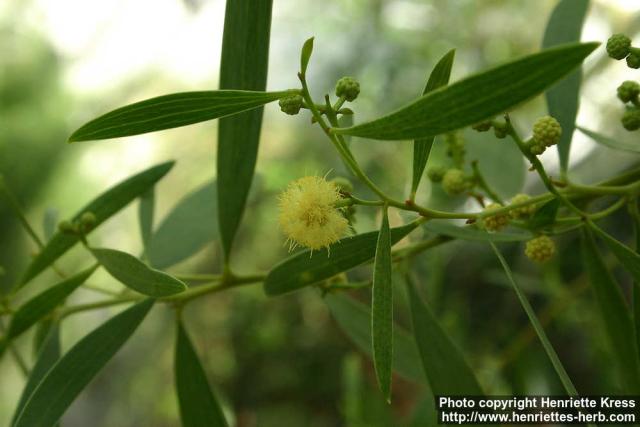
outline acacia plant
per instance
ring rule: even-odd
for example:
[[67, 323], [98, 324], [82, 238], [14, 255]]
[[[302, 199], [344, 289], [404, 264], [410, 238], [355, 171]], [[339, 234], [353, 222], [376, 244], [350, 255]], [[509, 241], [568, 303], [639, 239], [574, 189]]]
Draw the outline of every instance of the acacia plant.
[[[312, 65], [313, 37], [303, 43], [298, 71], [299, 87], [266, 92], [271, 0], [246, 0], [227, 2], [222, 58], [220, 90], [166, 94], [119, 108], [81, 125], [68, 139], [72, 143], [124, 137], [218, 119], [217, 176], [217, 219], [225, 261], [216, 274], [177, 276], [163, 271], [185, 256], [171, 252], [182, 236], [153, 228], [153, 186], [172, 169], [172, 161], [148, 168], [99, 195], [60, 227], [44, 242], [27, 222], [9, 188], [1, 188], [39, 250], [12, 291], [2, 299], [1, 315], [10, 322], [2, 337], [2, 353], [19, 358], [12, 341], [37, 324], [40, 352], [35, 366], [21, 366], [30, 375], [13, 418], [13, 427], [47, 427], [55, 425], [76, 397], [130, 337], [151, 309], [173, 309], [176, 318], [175, 385], [183, 426], [227, 426], [181, 317], [191, 301], [250, 285], [261, 285], [268, 296], [275, 297], [307, 287], [317, 287], [338, 323], [365, 353], [371, 354], [380, 393], [393, 405], [392, 371], [426, 385], [433, 395], [481, 395], [486, 391], [460, 351], [450, 339], [418, 289], [412, 261], [416, 255], [455, 240], [482, 241], [494, 252], [568, 396], [579, 395], [534, 311], [499, 250], [500, 242], [524, 242], [524, 254], [535, 263], [543, 263], [556, 255], [554, 236], [570, 233], [579, 235], [583, 257], [618, 378], [617, 391], [624, 394], [640, 394], [640, 371], [637, 328], [640, 321], [638, 290], [634, 285], [631, 307], [602, 257], [600, 242], [639, 283], [640, 255], [598, 226], [598, 221], [626, 208], [638, 235], [640, 170], [632, 169], [595, 184], [577, 183], [569, 177], [569, 151], [577, 115], [582, 61], [591, 54], [626, 60], [631, 69], [640, 66], [638, 50], [625, 35], [613, 35], [602, 50], [597, 42], [578, 43], [588, 1], [560, 0], [549, 21], [542, 50], [450, 83], [455, 51], [446, 52], [430, 73], [422, 95], [396, 111], [353, 126], [341, 126], [343, 116], [352, 120], [361, 88], [356, 78], [345, 77], [336, 82], [335, 97], [312, 98], [306, 71]], [[233, 244], [252, 180], [261, 126], [262, 106], [276, 101], [288, 115], [308, 114], [350, 172], [352, 177], [305, 176], [291, 183], [273, 203], [280, 205], [279, 225], [293, 252], [267, 272], [240, 275], [233, 267]], [[479, 132], [493, 131], [498, 144], [515, 145], [547, 191], [535, 195], [517, 194], [505, 201], [488, 183], [476, 162], [467, 160], [464, 137], [458, 132], [468, 126]], [[412, 178], [409, 194], [389, 194], [367, 175], [350, 149], [352, 144], [369, 144], [368, 140], [385, 140], [387, 144], [413, 143]], [[92, 234], [99, 233], [101, 224], [137, 198], [140, 204], [139, 217], [146, 252], [140, 256], [92, 245]], [[58, 330], [73, 313], [126, 304], [131, 305], [60, 354]], [[65, 305], [65, 300], [101, 267], [125, 286], [122, 292], [84, 305]], [[464, 196], [475, 202], [475, 210], [441, 210], [415, 202], [424, 175], [448, 194]], [[632, 80], [620, 84], [617, 95], [627, 107], [620, 114], [622, 124], [629, 132], [640, 128], [640, 86]], [[549, 114], [528, 125], [531, 136], [520, 134], [514, 125], [520, 104], [544, 93]], [[57, 269], [55, 262], [75, 245], [83, 245], [95, 264], [73, 274]], [[394, 325], [394, 290], [406, 285], [413, 328], [408, 332]], [[56, 269], [61, 279], [19, 306], [15, 303], [31, 281], [46, 269]], [[364, 209], [380, 212], [379, 230], [355, 235], [352, 223]], [[551, 177], [538, 155], [555, 146], [560, 160], [560, 176]], [[371, 281], [350, 282], [349, 270], [371, 262]], [[446, 160], [427, 166], [433, 142], [446, 145]], [[619, 149], [640, 151], [586, 129], [579, 129], [597, 141]], [[352, 288], [371, 288], [370, 307], [348, 296]], [[402, 211], [407, 223], [391, 228], [388, 211]], [[357, 194], [349, 179], [369, 188], [375, 197], [366, 199]], [[393, 249], [399, 241], [409, 242]], [[204, 192], [193, 197], [210, 197]]]

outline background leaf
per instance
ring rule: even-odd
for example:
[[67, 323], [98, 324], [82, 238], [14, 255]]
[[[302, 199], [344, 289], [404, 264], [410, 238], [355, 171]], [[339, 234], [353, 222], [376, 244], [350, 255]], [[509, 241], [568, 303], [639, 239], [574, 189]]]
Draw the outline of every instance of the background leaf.
[[379, 386], [383, 395], [387, 401], [391, 402], [391, 394], [393, 347], [393, 294], [391, 248], [391, 238], [386, 206], [383, 213], [382, 225], [378, 234], [374, 264], [373, 278], [371, 323], [372, 333], [372, 348], [375, 371]]
[[127, 253], [112, 249], [104, 249], [92, 248], [91, 251], [100, 264], [117, 280], [126, 286], [140, 293], [153, 297], [162, 297], [172, 295], [186, 290], [186, 285], [181, 281], [164, 272], [150, 268], [137, 258]]
[[176, 389], [179, 405], [182, 427], [211, 427], [228, 426], [223, 413], [208, 383], [205, 372], [194, 348], [182, 323], [180, 320], [177, 324], [177, 331], [175, 357], [175, 373]]
[[[557, 146], [562, 171], [566, 171], [568, 164], [570, 147], [575, 127], [575, 123], [579, 106], [579, 94], [583, 71], [579, 68], [548, 89], [545, 93], [549, 114], [558, 120], [562, 128], [562, 136]], [[543, 49], [558, 45], [573, 42], [579, 42], [583, 25], [589, 4], [589, 0], [560, 0], [552, 12], [547, 24], [542, 44]]]
[[[219, 226], [223, 249], [227, 260], [231, 251], [232, 243], [241, 220], [254, 173], [258, 149], [263, 111], [261, 108], [220, 120], [218, 128], [217, 172], [218, 187]], [[220, 73], [220, 89], [230, 89], [264, 90], [266, 86], [270, 35], [272, 0], [227, 0], [225, 16]]]
[[[342, 293], [331, 293], [326, 295], [324, 299], [338, 325], [360, 350], [371, 357], [372, 353], [371, 337], [371, 311], [368, 306]], [[394, 371], [409, 381], [426, 383], [426, 381], [415, 342], [404, 328], [396, 324], [393, 328], [393, 345], [395, 354], [392, 362]]]
[[560, 206], [560, 200], [556, 198], [549, 201], [536, 210], [535, 214], [528, 220], [527, 224], [531, 229], [535, 230], [543, 228], [552, 225], [555, 221], [556, 216], [558, 210]]
[[[434, 140], [435, 135], [427, 138], [415, 140], [413, 150], [412, 194], [414, 197], [425, 169]], [[431, 91], [447, 85], [449, 81], [455, 55], [455, 49], [452, 49], [440, 59], [431, 72], [425, 88], [423, 92], [423, 95]]]
[[[139, 196], [143, 194], [165, 175], [173, 166], [175, 162], [168, 162], [157, 165], [131, 177], [113, 187], [92, 201], [77, 213], [71, 220], [77, 220], [85, 212], [91, 212], [97, 217], [94, 229]], [[68, 250], [80, 241], [76, 235], [69, 235], [57, 232], [29, 265], [21, 280], [22, 286], [54, 262]]]
[[218, 236], [218, 227], [216, 222], [217, 214], [217, 208], [216, 185], [215, 181], [211, 181], [189, 194], [179, 201], [170, 213], [165, 217], [151, 237], [146, 255], [151, 265], [161, 269], [166, 268], [186, 259], [201, 249], [208, 243], [214, 241]]
[[140, 200], [138, 208], [138, 218], [143, 246], [146, 252], [149, 242], [153, 232], [153, 228], [155, 207], [155, 188], [154, 186], [140, 196]]
[[638, 354], [633, 325], [629, 310], [625, 303], [621, 290], [604, 263], [597, 249], [593, 235], [588, 227], [584, 227], [582, 235], [582, 254], [584, 265], [589, 277], [590, 281], [601, 316], [602, 323], [609, 342], [609, 355], [616, 364], [619, 374], [619, 379], [625, 393], [636, 394], [640, 391], [640, 368], [638, 364]]
[[433, 91], [395, 112], [381, 118], [349, 128], [335, 128], [332, 132], [374, 139], [393, 140], [425, 138], [468, 126], [502, 113], [535, 96], [578, 66], [599, 44], [594, 42], [583, 44], [572, 44], [545, 50], [471, 76], [440, 89]]
[[153, 305], [153, 299], [148, 299], [131, 307], [110, 319], [82, 339], [51, 368], [33, 391], [16, 421], [14, 427], [50, 427], [58, 421], [70, 405], [85, 387], [114, 355], [135, 331]]
[[[375, 231], [344, 238], [330, 246], [330, 250], [324, 249], [314, 251], [312, 255], [310, 250], [303, 250], [286, 259], [274, 267], [268, 274], [264, 283], [264, 289], [267, 295], [273, 296], [293, 291], [329, 278], [371, 260], [375, 255], [376, 245], [379, 232]], [[391, 245], [396, 243], [417, 227], [417, 223], [411, 223], [404, 226], [391, 229]]]
[[576, 128], [589, 137], [594, 141], [600, 144], [608, 147], [613, 149], [637, 153], [640, 153], [640, 145], [635, 142], [630, 142], [620, 141], [616, 139], [611, 138], [590, 130], [589, 130], [579, 126]]
[[610, 235], [590, 221], [586, 224], [604, 241], [611, 251], [626, 270], [632, 275], [634, 282], [640, 283], [640, 254], [639, 254]]
[[125, 106], [114, 110], [90, 121], [79, 128], [69, 138], [69, 142], [106, 139], [130, 136], [179, 127], [236, 114], [260, 107], [265, 104], [272, 102], [286, 95], [286, 91], [272, 92], [233, 90], [219, 90], [175, 93], [152, 98]]
[[408, 297], [410, 304], [414, 336], [421, 358], [423, 367], [434, 395], [484, 395], [473, 372], [458, 349], [441, 327], [427, 305], [423, 302], [414, 285], [411, 281], [407, 280]]
[[497, 232], [489, 235], [485, 230], [479, 229], [473, 225], [462, 226], [458, 226], [450, 222], [442, 220], [432, 220], [424, 223], [423, 228], [432, 233], [453, 237], [460, 240], [481, 241], [489, 241], [510, 242], [525, 241], [532, 238], [532, 233], [515, 231], [511, 232]]

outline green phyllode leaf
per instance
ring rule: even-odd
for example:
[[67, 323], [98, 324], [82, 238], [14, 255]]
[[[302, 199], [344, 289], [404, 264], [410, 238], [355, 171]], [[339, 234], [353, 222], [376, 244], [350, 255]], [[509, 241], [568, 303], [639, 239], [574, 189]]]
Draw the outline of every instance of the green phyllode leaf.
[[165, 217], [151, 237], [145, 254], [152, 266], [162, 269], [169, 267], [191, 256], [218, 237], [218, 227], [216, 222], [217, 210], [216, 181], [210, 181], [198, 189], [187, 195], [178, 202], [170, 213]]
[[260, 107], [287, 95], [288, 91], [270, 92], [235, 90], [219, 90], [217, 91], [202, 91], [175, 93], [152, 98], [119, 108], [96, 118], [88, 122], [75, 131], [69, 138], [69, 142], [107, 139], [130, 136], [179, 127], [232, 115]]
[[163, 297], [173, 295], [182, 292], [187, 289], [186, 285], [181, 281], [166, 273], [149, 267], [133, 255], [113, 249], [107, 249], [91, 248], [91, 252], [102, 266], [117, 280], [126, 286], [142, 294], [153, 297]]
[[372, 351], [376, 375], [380, 389], [387, 402], [391, 401], [392, 365], [393, 353], [393, 293], [391, 247], [391, 239], [387, 211], [385, 207], [381, 226], [378, 236], [374, 263], [372, 297], [371, 325], [372, 333]]
[[483, 395], [482, 390], [473, 372], [460, 351], [442, 328], [428, 306], [423, 302], [414, 285], [411, 281], [407, 280], [408, 297], [410, 301], [411, 314], [414, 336], [421, 358], [423, 368], [434, 395]]
[[313, 51], [314, 37], [311, 37], [305, 41], [301, 50], [301, 65], [300, 72], [304, 75], [306, 72], [309, 61]]
[[[570, 148], [575, 127], [575, 123], [579, 107], [579, 94], [582, 77], [581, 69], [579, 67], [547, 90], [545, 94], [549, 114], [558, 120], [562, 128], [562, 134], [557, 146], [562, 171], [566, 171], [568, 165]], [[580, 41], [581, 32], [589, 4], [589, 0], [560, 0], [552, 12], [547, 24], [542, 44], [542, 48], [549, 48], [553, 46]]]
[[556, 198], [547, 202], [535, 211], [534, 215], [530, 218], [527, 224], [532, 230], [535, 230], [544, 228], [554, 224], [558, 210], [560, 206], [560, 200]]
[[493, 117], [504, 112], [537, 95], [574, 69], [597, 47], [600, 43], [586, 43], [565, 45], [545, 50], [496, 67], [431, 92], [395, 112], [381, 118], [349, 128], [334, 128], [331, 132], [367, 138], [386, 140], [418, 139], [433, 136], [465, 127]]
[[12, 427], [50, 427], [60, 420], [66, 410], [86, 386], [123, 345], [138, 327], [153, 305], [153, 299], [147, 299], [129, 308], [115, 316], [84, 337], [75, 345], [50, 369], [31, 394]]
[[[375, 231], [344, 238], [333, 244], [327, 249], [322, 249], [318, 251], [303, 250], [282, 261], [269, 272], [264, 283], [265, 293], [270, 296], [278, 295], [297, 290], [306, 286], [317, 283], [362, 264], [374, 258], [379, 233]], [[391, 245], [395, 244], [417, 227], [417, 223], [413, 222], [403, 226], [390, 229]]]
[[[77, 213], [71, 220], [77, 220], [84, 212], [92, 212], [96, 219], [94, 229], [123, 208], [132, 201], [143, 194], [170, 171], [175, 162], [168, 162], [157, 165], [131, 177], [113, 187], [92, 201]], [[58, 231], [54, 235], [29, 265], [21, 280], [22, 286], [39, 274], [80, 241], [79, 236], [64, 234]]]
[[[329, 293], [323, 298], [338, 325], [360, 350], [371, 357], [372, 353], [371, 311], [368, 306], [342, 293]], [[393, 328], [393, 340], [394, 356], [392, 362], [394, 371], [407, 380], [414, 382], [426, 383], [425, 378], [416, 344], [407, 331], [399, 325], [395, 324]]]
[[640, 153], [640, 145], [634, 142], [629, 142], [621, 141], [611, 138], [590, 130], [577, 126], [577, 129], [589, 137], [594, 141], [600, 144], [616, 150], [626, 151], [636, 153]]
[[[242, 218], [254, 173], [258, 150], [263, 110], [260, 108], [220, 120], [218, 128], [217, 171], [219, 213], [218, 217], [220, 234], [225, 257], [228, 261], [233, 241]], [[266, 90], [271, 19], [272, 0], [227, 0], [222, 48], [220, 75], [220, 89]]]
[[194, 348], [182, 323], [178, 321], [177, 330], [174, 373], [182, 427], [224, 427], [228, 425], [219, 404], [208, 383], [205, 372]]
[[[414, 141], [413, 154], [412, 185], [411, 190], [414, 197], [425, 169], [434, 140], [435, 136], [431, 136], [423, 139], [418, 139]], [[452, 49], [440, 59], [431, 72], [424, 90], [423, 95], [448, 84], [455, 55], [455, 49]]]
[[609, 355], [618, 369], [619, 375], [619, 380], [624, 392], [630, 394], [638, 394], [640, 390], [640, 367], [638, 363], [638, 352], [633, 323], [630, 313], [618, 284], [608, 270], [598, 251], [594, 237], [589, 227], [583, 227], [581, 237], [583, 262], [589, 278], [601, 316], [602, 325], [608, 339]]

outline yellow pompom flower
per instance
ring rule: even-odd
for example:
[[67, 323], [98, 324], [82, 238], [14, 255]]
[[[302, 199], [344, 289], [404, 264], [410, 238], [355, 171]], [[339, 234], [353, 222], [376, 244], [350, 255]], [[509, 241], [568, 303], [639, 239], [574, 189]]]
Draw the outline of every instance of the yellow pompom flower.
[[348, 221], [334, 205], [341, 199], [338, 186], [333, 182], [329, 182], [322, 177], [314, 176], [307, 176], [290, 183], [288, 187], [281, 195], [279, 199], [279, 223], [292, 248], [299, 244], [314, 250], [324, 248], [337, 241], [344, 236], [348, 228]]

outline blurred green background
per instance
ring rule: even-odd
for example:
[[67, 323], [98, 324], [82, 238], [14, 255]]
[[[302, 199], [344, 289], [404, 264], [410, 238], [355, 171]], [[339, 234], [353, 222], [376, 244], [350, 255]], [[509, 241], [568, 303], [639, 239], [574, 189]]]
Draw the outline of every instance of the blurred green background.
[[[54, 220], [67, 218], [94, 196], [131, 174], [171, 158], [178, 163], [156, 189], [156, 224], [185, 195], [215, 176], [216, 122], [124, 139], [66, 145], [66, 137], [84, 121], [116, 107], [159, 94], [217, 87], [224, 9], [223, 0], [153, 0], [94, 2], [78, 0], [5, 0], [0, 3], [0, 171], [39, 232]], [[370, 426], [421, 425], [415, 418], [424, 408], [424, 389], [396, 377], [393, 406], [386, 406], [379, 395], [369, 359], [358, 351], [333, 321], [318, 291], [311, 289], [269, 300], [257, 285], [201, 299], [186, 310], [188, 328], [211, 380], [236, 426]], [[315, 35], [315, 49], [308, 75], [313, 94], [320, 99], [342, 75], [356, 76], [363, 91], [353, 106], [358, 122], [388, 112], [420, 94], [432, 65], [449, 49], [457, 48], [452, 80], [539, 49], [546, 21], [555, 1], [474, 0], [274, 0], [268, 89], [297, 88], [298, 51], [304, 40]], [[453, 243], [422, 254], [413, 263], [419, 281], [445, 328], [463, 350], [487, 391], [493, 394], [561, 393], [560, 385], [493, 256], [483, 244]], [[63, 426], [175, 426], [179, 424], [172, 374], [174, 327], [171, 310], [158, 306], [133, 338], [65, 414]], [[265, 111], [256, 179], [235, 247], [234, 267], [241, 272], [265, 271], [288, 254], [276, 220], [277, 194], [293, 179], [310, 174], [345, 175], [340, 159], [305, 113], [291, 118], [270, 104]], [[559, 252], [572, 254], [540, 269], [525, 261], [520, 244], [502, 246], [543, 321], [560, 356], [581, 394], [598, 394], [610, 389], [612, 379], [579, 262], [573, 235], [559, 240]], [[622, 108], [614, 94], [620, 81], [638, 76], [622, 64], [606, 59], [602, 47], [586, 61], [579, 123], [611, 136], [631, 140], [618, 123]], [[507, 198], [524, 188], [532, 194], [542, 191], [514, 148], [478, 134], [468, 133], [469, 159], [478, 159], [490, 182]], [[353, 141], [353, 151], [370, 176], [393, 195], [407, 194], [410, 185], [411, 143]], [[586, 184], [614, 174], [636, 162], [634, 158], [594, 144], [576, 132], [572, 149], [573, 178]], [[634, 0], [593, 0], [582, 39], [603, 41], [615, 31], [634, 36], [640, 19]], [[6, 292], [23, 270], [35, 248], [7, 207], [0, 203], [0, 264], [6, 271], [0, 285]], [[93, 244], [137, 253], [141, 252], [135, 203], [91, 235]], [[0, 425], [7, 425], [24, 382], [11, 358], [0, 359]], [[64, 321], [62, 337], [65, 349], [120, 309], [78, 314]], [[170, 269], [174, 272], [219, 273], [221, 263], [219, 245], [213, 241], [198, 254]], [[514, 123], [527, 135], [532, 121], [546, 112], [542, 96], [513, 112]], [[478, 209], [473, 203], [448, 200], [425, 180], [417, 200], [437, 206]], [[74, 272], [91, 260], [78, 248], [61, 259], [60, 267]], [[374, 210], [358, 211], [357, 231], [375, 228]], [[621, 214], [606, 224], [624, 240], [627, 222]], [[83, 289], [72, 296], [70, 305], [92, 301], [100, 296]], [[102, 271], [91, 280], [105, 287], [120, 287]], [[54, 283], [56, 276], [47, 272], [38, 278], [34, 291]], [[18, 348], [31, 361], [31, 337], [20, 338]], [[542, 157], [553, 175], [557, 162], [554, 149]], [[406, 323], [407, 317], [400, 297], [396, 311], [399, 323]], [[352, 273], [353, 278], [367, 279], [367, 267]], [[356, 194], [367, 197], [367, 190], [356, 184]], [[443, 155], [438, 145], [433, 156]]]

